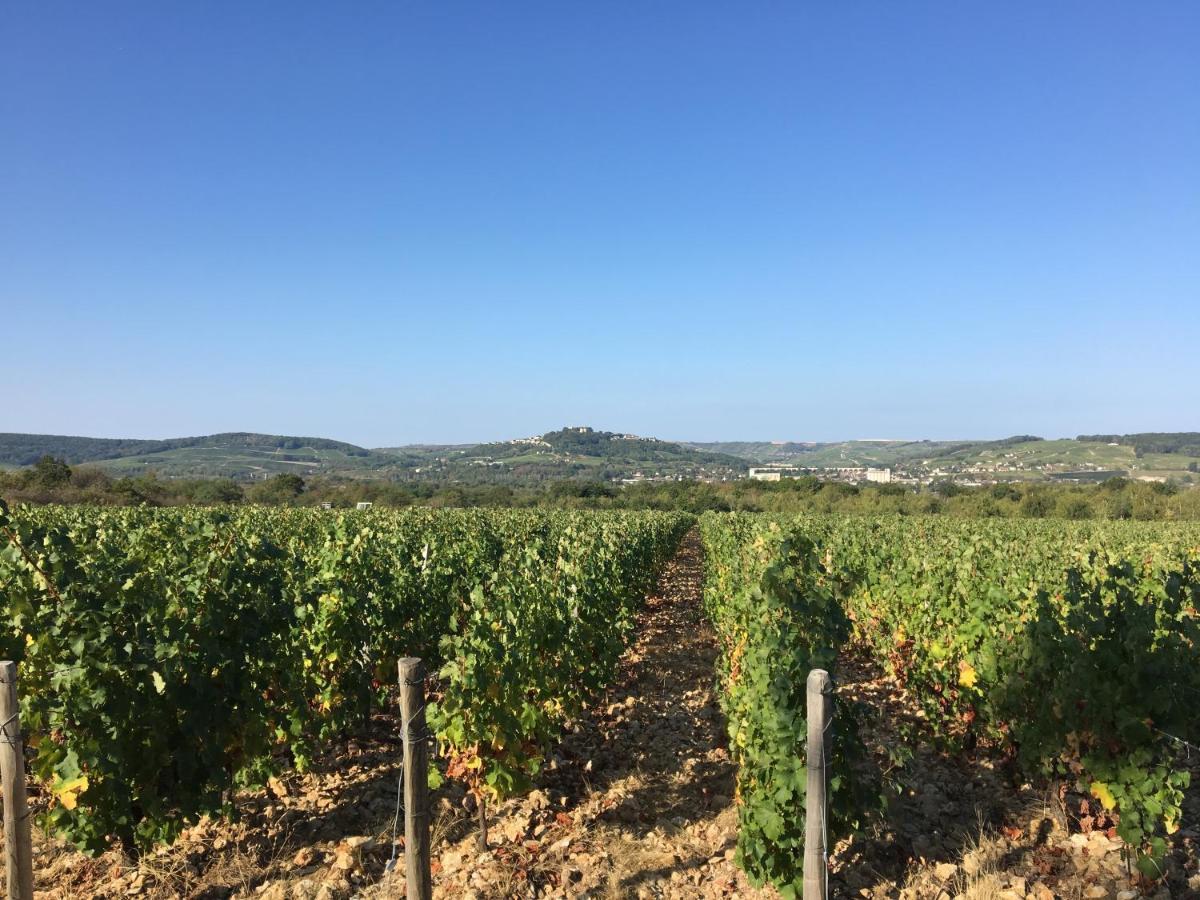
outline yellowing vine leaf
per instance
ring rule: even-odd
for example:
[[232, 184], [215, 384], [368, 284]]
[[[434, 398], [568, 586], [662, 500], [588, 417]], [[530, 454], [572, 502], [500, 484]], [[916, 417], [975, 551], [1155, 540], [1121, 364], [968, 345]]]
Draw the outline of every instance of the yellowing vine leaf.
[[1099, 800], [1106, 810], [1113, 810], [1116, 806], [1116, 801], [1108, 785], [1102, 782], [1094, 782], [1091, 786], [1090, 790], [1091, 794]]
[[978, 675], [976, 669], [968, 662], [964, 660], [959, 662], [959, 675], [958, 682], [961, 686], [970, 688], [976, 686], [978, 679]]
[[60, 782], [52, 787], [52, 791], [66, 810], [74, 810], [78, 802], [78, 795], [86, 791], [89, 786], [89, 778], [85, 775], [66, 781]]

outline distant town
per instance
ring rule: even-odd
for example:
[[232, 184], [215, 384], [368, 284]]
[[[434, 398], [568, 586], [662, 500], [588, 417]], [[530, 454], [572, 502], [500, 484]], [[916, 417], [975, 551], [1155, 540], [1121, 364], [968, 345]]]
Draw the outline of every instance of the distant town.
[[477, 444], [420, 444], [370, 449], [330, 439], [241, 432], [162, 440], [89, 438], [31, 434], [0, 434], [0, 469], [30, 466], [43, 457], [95, 468], [113, 477], [153, 474], [161, 478], [224, 477], [243, 482], [264, 482], [281, 473], [294, 473], [304, 478], [327, 477], [410, 483], [535, 485], [558, 480], [588, 481], [618, 485], [694, 481], [717, 483], [751, 480], [769, 483], [809, 477], [828, 482], [918, 487], [947, 482], [970, 488], [1009, 482], [1095, 483], [1118, 477], [1132, 481], [1186, 485], [1200, 483], [1200, 434], [1190, 432], [1089, 435], [1052, 440], [1024, 434], [997, 440], [903, 440], [684, 442], [573, 425], [543, 434]]

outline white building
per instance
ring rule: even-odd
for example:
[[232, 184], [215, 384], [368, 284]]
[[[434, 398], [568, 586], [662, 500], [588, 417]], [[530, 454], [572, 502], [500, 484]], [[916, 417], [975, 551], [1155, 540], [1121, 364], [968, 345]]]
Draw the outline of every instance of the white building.
[[864, 481], [878, 483], [891, 483], [893, 471], [889, 468], [845, 467], [805, 467], [781, 465], [749, 468], [748, 478], [763, 481], [778, 481], [784, 478], [795, 478], [805, 476], [813, 476], [827, 480], [855, 483]]
[[768, 468], [757, 468], [753, 467], [749, 469], [749, 478], [753, 480], [765, 481], [778, 482], [784, 474], [784, 470], [778, 467]]

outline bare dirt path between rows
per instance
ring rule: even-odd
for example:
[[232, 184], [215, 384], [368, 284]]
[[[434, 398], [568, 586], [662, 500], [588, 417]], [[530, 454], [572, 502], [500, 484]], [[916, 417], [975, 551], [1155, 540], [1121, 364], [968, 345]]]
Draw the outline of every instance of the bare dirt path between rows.
[[442, 854], [434, 892], [443, 896], [650, 897], [696, 898], [754, 894], [732, 862], [737, 816], [733, 804], [735, 770], [725, 747], [725, 726], [714, 691], [717, 643], [701, 609], [703, 558], [698, 534], [686, 536], [676, 557], [667, 564], [658, 586], [638, 614], [636, 637], [621, 661], [617, 679], [599, 704], [566, 736], [534, 794], [500, 807], [492, 831], [505, 841], [481, 858], [470, 838]]
[[[698, 534], [689, 534], [637, 616], [637, 630], [612, 687], [566, 734], [532, 792], [489, 811], [489, 846], [485, 852], [476, 843], [475, 815], [461, 788], [449, 783], [435, 794], [434, 845], [435, 898], [775, 898], [774, 889], [754, 890], [733, 863], [737, 821], [733, 765], [726, 750], [726, 725], [715, 694], [716, 640], [702, 613], [703, 556]], [[832, 857], [831, 897], [911, 900], [1132, 900], [1137, 896], [1200, 897], [1195, 824], [1200, 818], [1200, 757], [1166, 884], [1134, 885], [1119, 846], [1102, 833], [1075, 834], [1053, 798], [1014, 783], [984, 752], [948, 758], [921, 740], [920, 712], [899, 686], [865, 658], [848, 650], [841, 660], [840, 692], [862, 703], [869, 768], [886, 773], [893, 786], [888, 812], [865, 833], [838, 845]], [[240, 796], [236, 822], [200, 822], [174, 844], [135, 863], [115, 851], [90, 860], [47, 838], [35, 838], [38, 898], [184, 897], [193, 900], [344, 900], [355, 897], [389, 900], [404, 897], [403, 859], [389, 872], [400, 757], [399, 722], [381, 713], [366, 735], [337, 746], [307, 774], [288, 774], [265, 789]]]

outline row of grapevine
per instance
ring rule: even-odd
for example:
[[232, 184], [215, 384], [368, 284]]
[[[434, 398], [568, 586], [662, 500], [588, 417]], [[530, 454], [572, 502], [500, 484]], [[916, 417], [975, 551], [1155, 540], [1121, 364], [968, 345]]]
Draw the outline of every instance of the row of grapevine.
[[189, 820], [225, 809], [232, 787], [261, 781], [282, 764], [306, 765], [315, 747], [363, 719], [384, 699], [400, 655], [419, 655], [444, 669], [439, 702], [429, 715], [445, 748], [477, 789], [500, 794], [520, 787], [561, 725], [609, 675], [629, 626], [631, 609], [690, 520], [675, 514], [409, 510], [336, 513], [308, 510], [21, 509], [11, 513], [0, 504], [0, 602], [7, 624], [0, 629], [0, 656], [21, 662], [24, 726], [29, 736], [34, 776], [52, 797], [47, 823], [85, 849], [98, 850], [115, 839], [142, 846], [169, 839]]
[[[728, 720], [731, 756], [737, 766], [737, 793], [739, 816], [738, 863], [756, 883], [772, 882], [784, 896], [797, 896], [802, 888], [806, 790], [806, 677], [813, 667], [834, 671], [840, 647], [850, 638], [850, 621], [837, 599], [817, 545], [797, 526], [756, 515], [707, 513], [699, 520], [706, 560], [704, 603], [721, 645], [720, 676], [723, 709]], [[852, 762], [861, 750], [848, 708], [835, 697], [837, 729], [830, 736], [828, 833], [831, 841], [853, 829], [864, 804], [864, 784], [854, 778]]]
[[1194, 712], [1200, 686], [1200, 531], [1194, 527], [1113, 523], [1076, 526], [1042, 522], [956, 522], [933, 519], [830, 519], [810, 521], [809, 528], [821, 543], [857, 636], [922, 705], [933, 735], [951, 750], [982, 742], [1004, 753], [1024, 777], [1052, 777], [1088, 798], [1084, 827], [1111, 827], [1140, 853], [1138, 863], [1147, 875], [1156, 876], [1168, 834], [1178, 828], [1188, 773], [1175, 763], [1178, 739], [1200, 743], [1200, 719]]
[[[634, 611], [652, 585], [655, 575], [694, 520], [688, 515], [574, 513], [555, 517], [556, 527], [521, 540], [503, 564], [472, 589], [471, 602], [457, 608], [441, 645], [443, 698], [430, 710], [430, 719], [449, 761], [448, 774], [463, 778], [478, 796], [498, 798], [526, 789], [541, 766], [545, 750], [567, 720], [580, 714], [586, 702], [610, 681], [634, 624]], [[619, 522], [619, 527], [596, 527], [605, 520]]]
[[[1086, 797], [1083, 827], [1111, 827], [1139, 852], [1140, 868], [1152, 876], [1166, 847], [1165, 836], [1178, 827], [1188, 774], [1176, 764], [1177, 739], [1200, 743], [1200, 720], [1193, 712], [1200, 684], [1200, 529], [1187, 525], [803, 516], [795, 519], [707, 515], [701, 520], [709, 566], [705, 599], [725, 647], [726, 703], [742, 795], [740, 851], [748, 874], [786, 888], [799, 884], [803, 817], [804, 677], [809, 666], [828, 667], [847, 638], [869, 650], [922, 705], [933, 738], [951, 751], [982, 743], [1005, 755], [1022, 777], [1051, 778]], [[835, 811], [831, 825], [850, 820], [854, 810]]]

